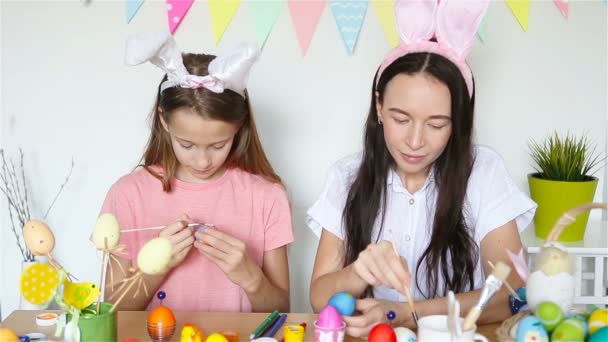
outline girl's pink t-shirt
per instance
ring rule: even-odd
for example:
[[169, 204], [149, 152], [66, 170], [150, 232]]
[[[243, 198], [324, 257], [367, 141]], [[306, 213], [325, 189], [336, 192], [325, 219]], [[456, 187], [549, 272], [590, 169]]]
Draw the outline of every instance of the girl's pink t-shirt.
[[[122, 230], [168, 225], [174, 222], [185, 212], [195, 223], [213, 224], [217, 229], [245, 242], [249, 254], [261, 268], [265, 252], [293, 243], [293, 236], [290, 209], [286, 193], [282, 185], [270, 182], [260, 176], [254, 175], [237, 168], [228, 169], [222, 177], [212, 182], [201, 184], [187, 183], [176, 179], [172, 179], [172, 190], [169, 194], [163, 191], [161, 181], [142, 168], [121, 178], [110, 188], [100, 213], [113, 213], [117, 218]], [[183, 262], [169, 273], [159, 289], [167, 293], [162, 303], [176, 311], [251, 312], [252, 306], [244, 290], [229, 280], [222, 270], [193, 247]], [[159, 235], [159, 230], [121, 233], [120, 243], [127, 247], [121, 256], [129, 258], [135, 266], [137, 255], [144, 243]], [[155, 295], [149, 304], [148, 309], [158, 306], [158, 300]]]

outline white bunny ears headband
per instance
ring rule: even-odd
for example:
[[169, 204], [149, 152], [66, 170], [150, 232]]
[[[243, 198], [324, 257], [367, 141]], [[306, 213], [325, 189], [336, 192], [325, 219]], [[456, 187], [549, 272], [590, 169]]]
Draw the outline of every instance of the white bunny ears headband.
[[[397, 59], [409, 53], [422, 52], [431, 52], [445, 57], [457, 66], [465, 79], [470, 96], [472, 96], [473, 88], [473, 78], [472, 73], [466, 62], [466, 58], [474, 42], [477, 30], [489, 5], [489, 0], [397, 0], [395, 6], [395, 13], [398, 30], [401, 40], [401, 45], [389, 53], [380, 67], [377, 79], [379, 80], [383, 71]], [[437, 42], [430, 41], [434, 36]]]
[[172, 35], [167, 32], [155, 32], [153, 33], [141, 33], [130, 35], [126, 44], [125, 64], [133, 66], [149, 61], [167, 73], [167, 80], [161, 84], [160, 90], [161, 92], [170, 87], [197, 88], [203, 87], [215, 93], [221, 93], [226, 89], [232, 90], [244, 97], [246, 85], [250, 69], [259, 57], [260, 52], [257, 47], [249, 44], [240, 44], [234, 49], [213, 59], [208, 66], [209, 75], [201, 76], [189, 74], [183, 63], [182, 55]]

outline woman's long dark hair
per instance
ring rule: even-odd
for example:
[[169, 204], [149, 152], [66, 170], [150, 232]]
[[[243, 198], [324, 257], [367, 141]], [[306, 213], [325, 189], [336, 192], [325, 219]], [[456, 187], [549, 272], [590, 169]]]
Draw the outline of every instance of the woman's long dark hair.
[[[380, 233], [383, 228], [386, 204], [387, 182], [388, 172], [395, 164], [386, 146], [382, 127], [378, 122], [378, 114], [376, 108], [376, 92], [381, 103], [388, 82], [397, 75], [402, 74], [414, 75], [420, 73], [428, 74], [447, 86], [451, 95], [452, 132], [444, 151], [434, 163], [434, 179], [437, 191], [437, 196], [430, 243], [417, 263], [415, 272], [416, 286], [421, 289], [418, 275], [422, 272], [425, 276], [428, 292], [423, 294], [428, 298], [444, 295], [450, 290], [458, 293], [474, 287], [474, 272], [477, 265], [479, 253], [478, 248], [472, 237], [472, 231], [465, 225], [465, 195], [474, 160], [472, 142], [474, 95], [470, 97], [464, 80], [458, 68], [447, 59], [439, 55], [430, 53], [412, 53], [398, 59], [386, 68], [372, 87], [371, 102], [365, 128], [362, 162], [348, 194], [343, 214], [343, 220], [346, 231], [346, 252], [344, 262], [345, 267], [355, 261], [360, 253], [372, 242], [373, 228], [379, 217]], [[439, 289], [441, 278], [446, 284]]]

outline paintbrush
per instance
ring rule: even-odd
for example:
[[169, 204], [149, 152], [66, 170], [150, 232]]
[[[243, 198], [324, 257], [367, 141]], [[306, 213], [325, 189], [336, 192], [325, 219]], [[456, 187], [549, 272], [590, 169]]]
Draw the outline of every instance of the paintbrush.
[[[413, 318], [416, 325], [417, 327], [418, 323], [418, 317], [417, 312], [416, 312], [414, 303], [413, 298], [408, 287], [404, 285], [404, 292], [408, 301], [408, 304]], [[392, 235], [392, 230], [389, 230], [391, 241], [390, 241], [394, 252], [400, 259], [400, 255], [397, 249], [393, 234]]]
[[502, 262], [499, 261], [496, 265], [491, 275], [486, 280], [477, 303], [468, 313], [464, 321], [463, 326], [464, 331], [467, 331], [473, 328], [482, 311], [499, 289], [507, 278], [511, 271], [511, 267]]
[[[509, 283], [505, 279], [503, 282], [503, 283], [507, 288], [513, 297], [517, 299], [518, 301], [523, 302], [523, 301], [515, 291]], [[490, 261], [488, 259], [488, 263], [491, 267], [493, 269], [495, 268], [494, 264]]]

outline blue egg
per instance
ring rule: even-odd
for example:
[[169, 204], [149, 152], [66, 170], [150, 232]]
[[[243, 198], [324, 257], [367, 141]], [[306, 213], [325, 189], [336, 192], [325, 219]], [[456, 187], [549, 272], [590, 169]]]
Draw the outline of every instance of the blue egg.
[[604, 326], [593, 333], [587, 341], [588, 342], [603, 342], [608, 341], [608, 326]]
[[517, 331], [517, 335], [516, 342], [530, 342], [534, 341], [541, 342], [548, 342], [549, 338], [548, 334], [540, 320], [534, 316], [527, 316], [520, 321], [518, 325]]
[[355, 313], [355, 308], [356, 300], [354, 296], [348, 292], [340, 292], [335, 294], [329, 299], [328, 304], [333, 307], [343, 316], [351, 316]]

